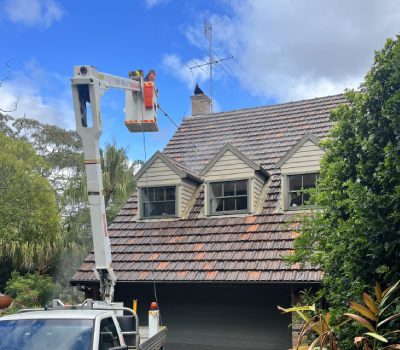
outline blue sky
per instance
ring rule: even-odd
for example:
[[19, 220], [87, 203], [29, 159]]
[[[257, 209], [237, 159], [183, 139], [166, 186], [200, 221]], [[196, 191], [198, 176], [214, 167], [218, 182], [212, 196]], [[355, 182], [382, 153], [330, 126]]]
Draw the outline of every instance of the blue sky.
[[[232, 61], [228, 63], [235, 74], [228, 74], [217, 68], [214, 77], [213, 93], [216, 111], [226, 111], [342, 93], [345, 88], [356, 88], [371, 65], [374, 51], [382, 47], [386, 38], [399, 34], [400, 2], [393, 0], [383, 2], [360, 0], [349, 1], [285, 0], [280, 1], [258, 0], [200, 0], [140, 0], [110, 1], [0, 0], [0, 35], [2, 46], [0, 54], [0, 80], [8, 74], [5, 62], [11, 59], [11, 77], [0, 87], [0, 109], [10, 109], [18, 95], [20, 99], [18, 110], [10, 115], [23, 116], [74, 130], [74, 120], [70, 87], [70, 79], [75, 65], [87, 64], [97, 67], [100, 72], [126, 77], [129, 70], [140, 69], [155, 69], [157, 73], [156, 84], [159, 90], [159, 105], [179, 124], [185, 116], [191, 116], [191, 97], [196, 81], [205, 93], [209, 94], [209, 77], [198, 69], [193, 77], [182, 61], [192, 66], [191, 59], [198, 61], [205, 57], [208, 43], [203, 34], [203, 20], [206, 16], [213, 25], [214, 51], [221, 56], [227, 56], [220, 46], [226, 47], [243, 66], [244, 72]], [[101, 102], [103, 125], [102, 146], [115, 140], [118, 146], [129, 147], [128, 154], [131, 159], [144, 159], [142, 134], [129, 134], [124, 125], [124, 93], [120, 91], [106, 92]], [[175, 127], [159, 112], [158, 118], [160, 131], [146, 136], [147, 159], [157, 150], [162, 150], [175, 131]]]

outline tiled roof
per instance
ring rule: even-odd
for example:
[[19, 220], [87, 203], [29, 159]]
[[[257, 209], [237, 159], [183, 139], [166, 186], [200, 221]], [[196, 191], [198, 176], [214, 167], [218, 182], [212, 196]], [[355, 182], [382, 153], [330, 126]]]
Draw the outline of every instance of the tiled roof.
[[191, 169], [186, 166], [180, 162], [174, 159], [167, 156], [166, 156], [168, 159], [182, 171], [186, 173], [190, 177], [200, 182], [204, 181], [203, 180], [203, 178], [198, 174]]
[[[308, 131], [320, 139], [325, 137], [331, 125], [328, 119], [329, 110], [346, 101], [343, 95], [327, 97], [256, 108], [186, 118], [163, 152], [168, 157], [196, 175], [227, 142], [231, 143], [244, 154], [267, 170], [272, 176], [271, 181], [263, 207], [258, 215], [250, 216], [212, 217], [203, 218], [199, 215], [204, 206], [204, 194], [201, 190], [187, 218], [168, 221], [151, 221], [152, 247], [149, 235], [149, 223], [145, 221], [137, 221], [133, 218], [137, 212], [137, 196], [136, 191], [132, 196], [109, 228], [112, 248], [114, 271], [119, 281], [149, 281], [153, 279], [152, 266], [156, 280], [164, 281], [318, 281], [321, 277], [321, 272], [311, 268], [301, 272], [297, 266], [286, 266], [280, 257], [293, 251], [294, 227], [286, 227], [282, 225], [292, 217], [277, 210], [280, 193], [280, 170], [274, 168], [274, 164]], [[95, 280], [93, 254], [90, 254], [73, 278], [73, 282]], [[198, 146], [197, 156], [193, 146], [186, 137]]]

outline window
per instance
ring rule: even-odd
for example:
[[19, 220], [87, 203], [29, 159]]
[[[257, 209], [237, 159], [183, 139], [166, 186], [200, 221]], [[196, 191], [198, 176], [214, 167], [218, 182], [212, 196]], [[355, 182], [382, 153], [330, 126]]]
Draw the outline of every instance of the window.
[[286, 177], [288, 178], [287, 185], [288, 183], [287, 197], [288, 209], [294, 209], [300, 207], [306, 203], [309, 199], [310, 195], [306, 193], [303, 193], [303, 189], [315, 188], [319, 175], [314, 173], [315, 174], [292, 175]]
[[243, 181], [238, 181], [215, 183], [210, 183], [210, 201], [211, 205], [210, 210], [211, 214], [221, 214], [229, 212], [248, 212], [248, 180], [241, 180]]
[[6, 320], [0, 322], [0, 349], [24, 350], [41, 349], [64, 350], [92, 350], [93, 320], [85, 319], [27, 319], [25, 320]]
[[176, 187], [175, 186], [171, 187], [163, 187], [149, 188], [147, 193], [147, 188], [142, 189], [143, 199], [143, 217], [154, 217], [175, 216], [176, 204], [175, 206], [176, 194]]
[[119, 338], [118, 333], [113, 320], [112, 318], [106, 318], [102, 320], [101, 319], [100, 328], [100, 333], [99, 350], [107, 350], [111, 348], [120, 346]]

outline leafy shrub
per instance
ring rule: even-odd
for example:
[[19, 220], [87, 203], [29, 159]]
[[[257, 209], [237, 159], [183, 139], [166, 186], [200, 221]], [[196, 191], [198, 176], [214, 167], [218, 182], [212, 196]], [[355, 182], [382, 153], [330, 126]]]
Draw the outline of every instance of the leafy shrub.
[[7, 283], [5, 290], [6, 295], [7, 295], [14, 299], [13, 305], [9, 312], [10, 313], [14, 313], [20, 309], [25, 308], [38, 308], [43, 307], [47, 304], [54, 298], [58, 298], [61, 291], [61, 287], [58, 284], [54, 283], [52, 278], [47, 276], [42, 276], [37, 272], [21, 276], [19, 273], [14, 271], [11, 278]]

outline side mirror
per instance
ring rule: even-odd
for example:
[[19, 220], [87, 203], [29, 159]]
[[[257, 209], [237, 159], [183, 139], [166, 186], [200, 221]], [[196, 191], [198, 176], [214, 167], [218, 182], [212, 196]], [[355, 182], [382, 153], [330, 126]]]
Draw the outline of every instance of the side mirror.
[[124, 346], [112, 347], [108, 349], [110, 350], [128, 350], [128, 346], [126, 345], [122, 345]]

